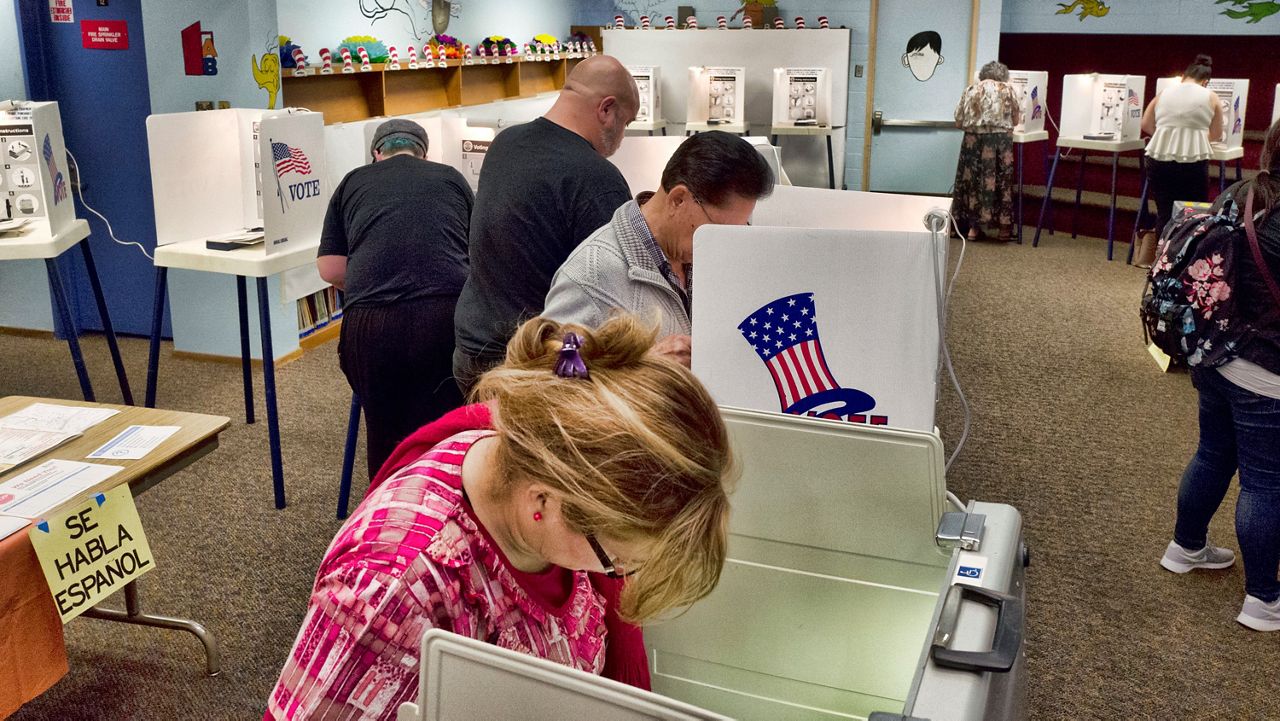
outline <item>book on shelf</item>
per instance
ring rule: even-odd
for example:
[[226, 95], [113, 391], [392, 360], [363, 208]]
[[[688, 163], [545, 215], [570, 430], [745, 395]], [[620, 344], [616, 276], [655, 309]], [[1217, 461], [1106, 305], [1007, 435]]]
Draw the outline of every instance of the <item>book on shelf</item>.
[[332, 322], [341, 318], [342, 312], [337, 290], [331, 286], [313, 294], [297, 300], [298, 310], [298, 324], [300, 337], [306, 337], [327, 326]]

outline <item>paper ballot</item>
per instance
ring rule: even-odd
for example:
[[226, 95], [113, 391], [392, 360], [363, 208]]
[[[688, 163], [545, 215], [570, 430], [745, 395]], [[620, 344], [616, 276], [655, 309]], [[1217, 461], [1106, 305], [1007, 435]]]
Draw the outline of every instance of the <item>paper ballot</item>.
[[4, 539], [29, 525], [31, 520], [14, 516], [0, 515], [0, 540]]
[[176, 426], [148, 426], [134, 425], [128, 427], [113, 439], [91, 453], [86, 457], [93, 459], [140, 459], [144, 457], [165, 440], [181, 429]]
[[5, 482], [0, 484], [0, 514], [4, 514], [29, 518], [37, 518], [64, 502], [88, 490], [122, 470], [123, 467], [61, 460], [47, 461]]
[[45, 452], [78, 435], [90, 427], [118, 413], [116, 410], [36, 403], [0, 419], [0, 472], [12, 468]]

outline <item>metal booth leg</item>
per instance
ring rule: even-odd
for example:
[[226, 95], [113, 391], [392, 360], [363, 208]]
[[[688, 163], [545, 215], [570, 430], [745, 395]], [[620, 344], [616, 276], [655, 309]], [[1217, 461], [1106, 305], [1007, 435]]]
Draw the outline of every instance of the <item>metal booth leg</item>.
[[1063, 155], [1060, 148], [1055, 153], [1053, 161], [1047, 181], [1046, 189], [1039, 215], [1036, 232], [1033, 238], [1032, 246], [1037, 248], [1044, 222], [1046, 212], [1051, 204], [1053, 186], [1059, 161]]
[[156, 628], [185, 631], [196, 636], [204, 646], [207, 674], [212, 677], [220, 674], [220, 647], [215, 638], [204, 626], [194, 621], [178, 618], [141, 613], [136, 582], [130, 582], [125, 587], [126, 610], [95, 607], [83, 612], [85, 617]]
[[156, 397], [160, 340], [167, 283], [167, 267], [157, 267], [153, 307], [153, 315], [148, 357], [148, 365], [144, 405], [149, 408], [154, 408], [156, 404]]
[[91, 250], [88, 238], [79, 243], [89, 279], [112, 359], [123, 400], [125, 405], [134, 405], [132, 394], [119, 348], [117, 338], [109, 314], [107, 305]]
[[1108, 220], [1107, 235], [1107, 257], [1108, 261], [1113, 260], [1114, 225], [1116, 209], [1117, 191], [1117, 177], [1119, 153], [1113, 153], [1111, 180], [1110, 205]]
[[1017, 172], [1018, 202], [1016, 212], [1016, 221], [1017, 225], [1016, 240], [1020, 246], [1023, 242], [1024, 202], [1023, 189], [1024, 191], [1024, 143], [1018, 143], [1017, 162]]
[[836, 181], [834, 175], [833, 144], [831, 135], [827, 133], [826, 138], [827, 159], [829, 178], [829, 188], [834, 190], [836, 187]]
[[236, 276], [241, 358], [245, 408], [246, 424], [251, 424], [255, 423], [249, 328], [247, 301], [247, 279], [243, 276]]
[[65, 334], [84, 400], [90, 402], [95, 402], [95, 396], [78, 340], [78, 331], [71, 316], [69, 300], [54, 258], [45, 259], [47, 272], [54, 303], [59, 317], [62, 330]]
[[260, 328], [264, 381], [264, 392], [267, 417], [275, 505], [278, 510], [286, 507], [275, 380], [274, 358], [271, 341], [270, 304], [267, 277], [258, 277], [257, 282], [257, 296], [260, 318]]
[[1087, 155], [1087, 151], [1081, 149], [1081, 156], [1079, 162], [1079, 167], [1075, 203], [1072, 220], [1072, 231], [1071, 236], [1074, 240], [1078, 234], [1078, 222], [1081, 205], [1083, 184], [1086, 166]]
[[340, 484], [337, 512], [337, 518], [341, 520], [347, 518], [351, 484], [353, 475], [361, 412], [361, 407], [359, 397], [353, 393], [351, 402]]

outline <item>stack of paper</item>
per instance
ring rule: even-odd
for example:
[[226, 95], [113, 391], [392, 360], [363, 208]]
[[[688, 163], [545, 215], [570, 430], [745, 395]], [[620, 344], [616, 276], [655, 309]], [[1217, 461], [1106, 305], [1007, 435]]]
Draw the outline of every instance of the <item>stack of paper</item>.
[[123, 469], [119, 466], [87, 463], [54, 459], [46, 461], [0, 485], [0, 514], [36, 519], [66, 501], [92, 488]]
[[35, 403], [22, 410], [0, 419], [0, 472], [10, 469], [47, 451], [79, 435], [92, 426], [118, 413], [114, 409], [65, 406], [42, 403]]

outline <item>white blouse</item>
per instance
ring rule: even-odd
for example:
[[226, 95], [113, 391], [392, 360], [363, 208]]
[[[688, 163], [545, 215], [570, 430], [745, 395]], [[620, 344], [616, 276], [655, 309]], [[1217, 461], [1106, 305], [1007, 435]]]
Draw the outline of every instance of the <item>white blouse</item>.
[[1207, 88], [1192, 82], [1181, 82], [1161, 93], [1155, 108], [1156, 129], [1146, 148], [1146, 155], [1155, 160], [1187, 163], [1210, 159], [1212, 152], [1208, 130], [1213, 118], [1214, 110], [1210, 99], [1212, 94]]

